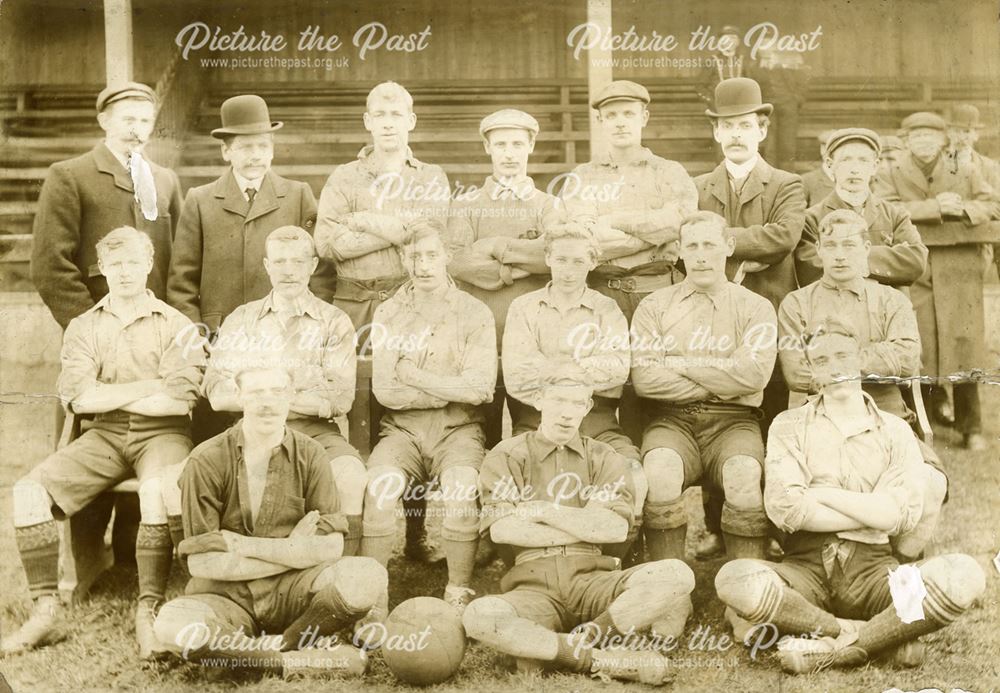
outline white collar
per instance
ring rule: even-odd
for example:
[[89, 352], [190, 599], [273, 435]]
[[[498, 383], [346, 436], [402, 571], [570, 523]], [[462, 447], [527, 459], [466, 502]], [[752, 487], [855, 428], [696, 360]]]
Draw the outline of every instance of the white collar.
[[862, 191], [858, 193], [850, 193], [835, 187], [835, 191], [838, 197], [845, 203], [855, 208], [864, 208], [865, 205], [870, 195], [867, 191]]
[[759, 154], [755, 154], [753, 158], [742, 164], [735, 164], [727, 159], [724, 160], [725, 166], [730, 176], [735, 180], [739, 180], [744, 178], [749, 175], [751, 171], [755, 168], [759, 160]]
[[252, 188], [258, 192], [259, 192], [264, 177], [262, 175], [259, 179], [250, 180], [243, 177], [233, 169], [232, 171], [240, 191], [240, 192], [245, 194], [246, 188]]

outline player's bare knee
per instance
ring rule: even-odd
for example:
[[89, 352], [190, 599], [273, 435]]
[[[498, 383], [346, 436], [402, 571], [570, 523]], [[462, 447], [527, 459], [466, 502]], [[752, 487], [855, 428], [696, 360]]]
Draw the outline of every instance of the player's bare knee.
[[154, 633], [160, 643], [176, 651], [186, 650], [194, 652], [206, 646], [212, 634], [212, 624], [216, 617], [214, 610], [206, 604], [196, 599], [181, 597], [170, 601], [161, 607], [154, 622]]
[[404, 473], [398, 468], [383, 465], [370, 468], [367, 472], [367, 484], [365, 498], [365, 504], [366, 510], [373, 506], [391, 508], [402, 495], [406, 487], [406, 478]]
[[448, 468], [441, 473], [441, 485], [446, 498], [456, 498], [464, 502], [474, 502], [478, 496], [478, 489], [479, 475], [477, 470], [471, 466], [462, 465]]
[[368, 471], [360, 459], [352, 455], [342, 455], [331, 460], [330, 464], [338, 490], [343, 495], [345, 491], [349, 493], [351, 497], [362, 497], [369, 481]]
[[147, 524], [167, 524], [167, 510], [163, 496], [163, 481], [160, 475], [154, 475], [142, 481], [138, 489], [141, 522]]
[[746, 509], [760, 507], [763, 503], [761, 487], [761, 465], [755, 458], [745, 455], [737, 455], [724, 460], [722, 467], [723, 488], [726, 500], [737, 508]]
[[185, 467], [186, 461], [164, 468], [160, 476], [161, 482], [161, 489], [164, 506], [168, 515], [180, 515], [182, 511], [181, 494], [179, 483], [180, 477]]
[[332, 566], [324, 568], [311, 585], [314, 592], [330, 586], [334, 586], [347, 607], [356, 611], [365, 611], [372, 607], [387, 588], [388, 580], [387, 570], [376, 560], [366, 557], [351, 556], [342, 558]]
[[742, 614], [752, 613], [758, 609], [768, 589], [781, 588], [783, 584], [779, 576], [767, 565], [752, 559], [735, 559], [722, 566], [715, 578], [715, 589], [720, 600]]
[[469, 638], [482, 641], [489, 641], [496, 636], [500, 625], [506, 620], [516, 619], [517, 613], [513, 606], [504, 600], [496, 597], [486, 596], [474, 600], [468, 605], [463, 614], [463, 625]]
[[648, 486], [648, 500], [659, 502], [670, 501], [680, 497], [683, 490], [684, 476], [684, 469], [683, 460], [677, 452], [668, 448], [655, 448], [646, 453], [643, 459], [643, 468]]
[[[919, 569], [924, 582], [935, 587], [955, 606], [961, 609], [966, 609], [984, 593], [986, 586], [985, 575], [979, 563], [973, 558], [965, 554], [949, 554], [933, 557], [921, 565]], [[932, 599], [934, 594], [929, 594], [926, 599]]]
[[30, 474], [16, 481], [12, 489], [13, 503], [13, 521], [15, 527], [27, 527], [53, 520], [52, 509], [52, 500], [44, 486]]

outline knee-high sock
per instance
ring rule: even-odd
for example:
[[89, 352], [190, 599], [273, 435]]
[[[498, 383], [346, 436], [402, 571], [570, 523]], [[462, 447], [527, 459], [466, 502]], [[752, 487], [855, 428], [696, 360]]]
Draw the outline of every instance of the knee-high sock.
[[742, 616], [754, 624], [773, 623], [781, 633], [799, 637], [819, 629], [820, 635], [836, 637], [840, 632], [840, 625], [834, 616], [809, 602], [806, 598], [789, 587], [771, 583], [764, 589], [764, 595], [758, 608], [751, 613]]
[[343, 556], [356, 556], [359, 554], [362, 536], [362, 515], [347, 515], [348, 529], [344, 539]]
[[858, 640], [855, 644], [870, 655], [917, 638], [945, 627], [965, 611], [929, 580], [924, 584], [928, 593], [923, 602], [925, 618], [908, 624], [901, 621], [892, 605], [876, 615], [860, 628]]
[[140, 523], [138, 530], [136, 544], [136, 559], [140, 601], [151, 601], [158, 604], [164, 601], [172, 560], [173, 547], [168, 524], [150, 524]]
[[58, 585], [59, 529], [54, 519], [26, 527], [15, 527], [15, 538], [32, 598], [57, 594]]
[[369, 609], [353, 610], [345, 601], [335, 585], [329, 584], [315, 593], [306, 609], [283, 633], [284, 640], [283, 649], [300, 649], [318, 637], [332, 635], [364, 615]]
[[557, 667], [575, 672], [589, 673], [592, 666], [592, 656], [593, 648], [588, 646], [578, 646], [576, 638], [567, 634], [557, 634], [558, 640], [558, 650], [555, 658], [552, 663]]
[[172, 544], [176, 549], [184, 538], [182, 519], [181, 515], [168, 515], [167, 520], [167, 524], [169, 531]]
[[475, 557], [478, 544], [478, 540], [474, 539], [470, 541], [459, 541], [442, 537], [441, 545], [447, 561], [448, 579], [450, 584], [465, 586], [470, 584], [475, 562]]
[[360, 551], [362, 556], [371, 557], [386, 567], [392, 554], [396, 538], [394, 534], [381, 536], [363, 536], [360, 543]]

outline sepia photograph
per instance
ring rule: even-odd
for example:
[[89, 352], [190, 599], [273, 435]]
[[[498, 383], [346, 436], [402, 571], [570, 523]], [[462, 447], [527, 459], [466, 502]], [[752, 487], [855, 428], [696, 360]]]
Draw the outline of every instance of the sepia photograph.
[[686, 693], [1000, 693], [1000, 7], [995, 0], [701, 0], [505, 0], [0, 0], [0, 692], [101, 691], [542, 691], [669, 690]]

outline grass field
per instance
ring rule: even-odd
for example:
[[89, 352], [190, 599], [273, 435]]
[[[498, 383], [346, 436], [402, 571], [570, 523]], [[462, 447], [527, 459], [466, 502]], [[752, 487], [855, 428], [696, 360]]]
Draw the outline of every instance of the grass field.
[[[906, 691], [958, 688], [979, 693], [1000, 689], [1000, 578], [990, 562], [1000, 546], [1000, 425], [995, 414], [1000, 411], [1000, 387], [983, 387], [990, 450], [974, 454], [956, 448], [957, 438], [951, 431], [939, 430], [935, 444], [947, 462], [952, 481], [951, 494], [931, 553], [964, 552], [973, 555], [988, 573], [988, 591], [977, 606], [947, 630], [928, 636], [928, 662], [919, 670], [894, 670], [873, 665], [863, 670], [796, 677], [784, 675], [768, 653], [753, 663], [741, 645], [722, 651], [690, 650], [688, 644], [698, 628], [717, 636], [727, 632], [712, 585], [722, 560], [693, 564], [698, 582], [694, 598], [695, 610], [680, 647], [673, 655], [677, 670], [673, 691], [783, 692], [881, 692], [894, 687]], [[310, 681], [284, 682], [275, 678], [206, 669], [187, 663], [161, 663], [143, 667], [135, 661], [131, 617], [136, 591], [134, 570], [115, 568], [95, 587], [90, 599], [73, 610], [70, 638], [52, 647], [0, 661], [0, 669], [15, 691], [80, 691], [113, 689], [159, 691], [224, 691], [238, 684], [248, 691], [354, 691], [360, 686], [356, 681]], [[29, 603], [10, 523], [12, 483], [52, 447], [50, 403], [9, 398], [0, 409], [0, 558], [0, 627], [8, 633], [25, 618]], [[510, 662], [472, 643], [458, 674], [450, 681], [430, 690], [441, 692], [471, 690], [481, 692], [515, 690], [578, 691], [607, 690], [605, 684], [581, 676], [553, 675], [540, 678], [512, 674]], [[392, 604], [421, 594], [440, 595], [445, 581], [444, 568], [430, 568], [397, 559], [390, 567]], [[370, 690], [403, 690], [377, 654], [363, 685]], [[496, 591], [502, 567], [498, 562], [480, 574], [475, 586], [480, 594]], [[691, 519], [689, 542], [693, 543], [702, 530], [700, 503], [696, 489], [687, 497]], [[169, 595], [178, 594], [184, 583], [176, 566]]]

